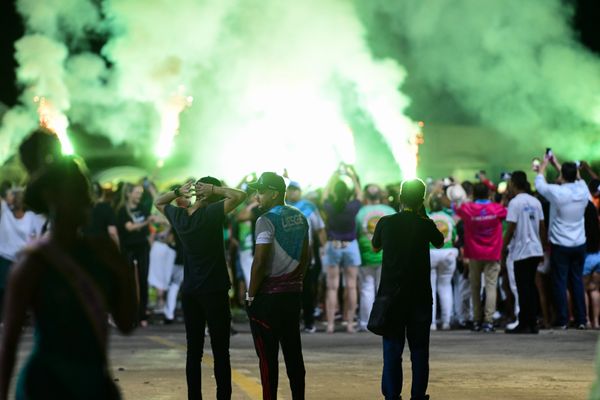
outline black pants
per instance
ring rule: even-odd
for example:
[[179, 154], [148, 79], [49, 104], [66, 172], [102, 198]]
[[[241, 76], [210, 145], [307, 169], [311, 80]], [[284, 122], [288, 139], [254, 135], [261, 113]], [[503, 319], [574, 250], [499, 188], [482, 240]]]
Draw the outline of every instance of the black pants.
[[383, 337], [383, 350], [384, 362], [381, 388], [385, 399], [395, 400], [400, 399], [403, 385], [403, 379], [402, 356], [406, 340], [408, 340], [412, 369], [412, 376], [411, 399], [419, 400], [426, 399], [426, 391], [428, 386], [429, 370], [429, 346], [431, 318], [431, 305], [424, 304], [411, 307], [407, 306], [393, 311], [395, 315], [393, 324], [395, 333]]
[[279, 346], [281, 345], [292, 395], [292, 399], [304, 399], [305, 389], [305, 372], [299, 328], [299, 318], [301, 298], [300, 293], [282, 293], [276, 294], [258, 295], [248, 310], [248, 314], [256, 351], [259, 358], [260, 373], [264, 400], [273, 400], [277, 398], [278, 376], [278, 362]]
[[302, 303], [304, 326], [307, 328], [313, 327], [315, 320], [314, 315], [316, 290], [320, 273], [320, 266], [313, 264], [307, 268], [304, 279], [302, 297]]
[[136, 273], [139, 286], [139, 302], [138, 321], [145, 321], [148, 319], [146, 314], [148, 301], [148, 284], [149, 262], [150, 246], [138, 246], [125, 249], [127, 258], [132, 268], [136, 268]]
[[227, 291], [208, 294], [182, 294], [182, 305], [185, 323], [187, 345], [186, 374], [188, 390], [188, 400], [195, 400], [202, 399], [201, 386], [201, 366], [205, 336], [205, 328], [207, 323], [210, 335], [211, 347], [214, 359], [214, 372], [217, 388], [216, 398], [219, 400], [231, 398], [231, 370], [229, 353], [231, 314], [229, 306], [229, 299]]
[[533, 257], [520, 260], [514, 262], [514, 270], [520, 308], [519, 317], [519, 327], [528, 328], [537, 326], [536, 309], [538, 294], [535, 282], [537, 267], [540, 261], [540, 257]]
[[3, 317], [2, 313], [4, 306], [3, 308], [4, 302], [4, 297], [8, 282], [8, 278], [13, 261], [7, 259], [0, 256], [0, 321]]

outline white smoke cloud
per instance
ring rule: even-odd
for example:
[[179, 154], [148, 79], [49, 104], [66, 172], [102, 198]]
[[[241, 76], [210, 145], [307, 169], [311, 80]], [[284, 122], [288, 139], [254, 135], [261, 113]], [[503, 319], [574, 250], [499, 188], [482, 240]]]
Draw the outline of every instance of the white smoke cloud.
[[37, 125], [38, 119], [35, 112], [37, 105], [34, 101], [35, 96], [47, 96], [58, 110], [62, 112], [66, 111], [70, 105], [69, 91], [65, 83], [64, 63], [68, 53], [66, 46], [62, 43], [58, 42], [47, 36], [39, 34], [29, 34], [18, 40], [15, 44], [15, 57], [20, 66], [17, 71], [17, 78], [23, 89], [21, 96], [21, 104], [5, 113], [2, 117], [2, 122], [0, 126], [0, 163], [2, 163], [15, 152], [22, 139]]
[[23, 17], [28, 32], [36, 32], [57, 40], [72, 40], [83, 39], [86, 32], [97, 31], [102, 29], [101, 19], [99, 9], [94, 5], [94, 1], [90, 0], [18, 0], [16, 3], [17, 9]]
[[37, 126], [37, 118], [34, 111], [21, 106], [17, 106], [5, 112], [2, 116], [2, 123], [0, 126], [0, 163], [2, 163], [15, 152], [25, 135]]

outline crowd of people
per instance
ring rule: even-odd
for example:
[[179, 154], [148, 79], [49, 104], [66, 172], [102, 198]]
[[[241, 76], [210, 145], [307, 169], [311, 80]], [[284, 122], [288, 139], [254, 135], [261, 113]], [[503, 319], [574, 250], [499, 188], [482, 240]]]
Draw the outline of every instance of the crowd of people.
[[[508, 333], [533, 333], [551, 327], [586, 329], [600, 327], [600, 249], [598, 228], [599, 178], [586, 162], [560, 164], [554, 155], [542, 161], [532, 186], [524, 170], [506, 174], [497, 186], [481, 170], [474, 181], [456, 182], [452, 177], [436, 180], [428, 179], [424, 205], [427, 215], [444, 235], [443, 247], [430, 249], [432, 299], [432, 330], [471, 329], [475, 331], [492, 332], [501, 327]], [[333, 175], [325, 188], [303, 192], [301, 183], [286, 177], [286, 204], [299, 209], [308, 221], [311, 259], [305, 275], [301, 318], [304, 332], [366, 331], [370, 312], [381, 278], [382, 254], [373, 251], [371, 241], [378, 219], [399, 209], [399, 188], [372, 183], [362, 184], [352, 166], [343, 165]], [[112, 237], [137, 271], [141, 289], [140, 324], [145, 326], [149, 313], [147, 302], [148, 284], [157, 294], [155, 298], [167, 324], [174, 322], [178, 291], [183, 279], [183, 255], [180, 241], [168, 221], [151, 205], [158, 192], [154, 183], [144, 180], [135, 184], [119, 184], [117, 192], [102, 190], [95, 205], [92, 231]], [[251, 173], [236, 186], [248, 195], [224, 220], [222, 228], [226, 262], [232, 287], [229, 296], [231, 307], [243, 308], [245, 293], [249, 288], [256, 243], [256, 222], [262, 211], [247, 182], [257, 177]], [[556, 183], [548, 183], [544, 177], [546, 163], [555, 167]], [[173, 201], [180, 207], [190, 207], [190, 199], [179, 197]], [[113, 196], [113, 209], [105, 199], [107, 192]]]
[[[487, 334], [501, 328], [508, 334], [537, 334], [540, 329], [600, 329], [600, 179], [587, 162], [560, 162], [551, 152], [532, 163], [533, 186], [524, 170], [503, 174], [497, 185], [481, 170], [473, 181], [459, 182], [453, 178], [428, 179], [417, 199], [403, 200], [399, 185], [364, 184], [353, 167], [342, 163], [324, 187], [303, 192], [303, 184], [290, 177], [269, 173], [248, 175], [233, 189], [217, 178], [186, 179], [161, 191], [158, 183], [146, 178], [109, 187], [94, 183], [89, 197], [82, 168], [74, 161], [47, 161], [58, 157], [51, 145], [29, 142], [22, 154], [31, 178], [25, 190], [10, 182], [2, 182], [0, 220], [0, 295], [5, 303], [5, 332], [0, 363], [0, 387], [5, 391], [20, 327], [25, 323], [25, 307], [33, 308], [36, 326], [52, 338], [60, 333], [47, 322], [57, 312], [45, 308], [35, 290], [52, 299], [53, 293], [43, 285], [60, 284], [60, 275], [83, 293], [79, 303], [92, 305], [82, 311], [92, 322], [94, 338], [83, 335], [74, 343], [100, 340], [100, 352], [87, 356], [102, 360], [108, 321], [125, 332], [153, 323], [153, 311], [162, 314], [162, 324], [172, 324], [182, 313], [187, 333], [187, 374], [189, 398], [199, 398], [201, 389], [199, 378], [206, 325], [215, 358], [217, 398], [230, 398], [229, 336], [232, 332], [230, 308], [246, 308], [260, 363], [264, 398], [277, 392], [277, 354], [281, 343], [294, 398], [303, 398], [305, 375], [300, 342], [300, 320], [304, 334], [366, 331], [376, 295], [392, 291], [390, 282], [401, 282], [403, 300], [428, 313], [426, 333], [418, 323], [408, 335], [409, 345], [425, 352], [413, 360], [413, 398], [424, 398], [428, 380], [414, 373], [428, 374], [428, 354], [419, 340], [435, 330], [466, 329]], [[423, 235], [416, 220], [391, 217], [409, 213], [435, 224], [436, 230], [427, 236], [426, 260], [409, 254], [404, 246]], [[400, 390], [397, 386], [398, 365], [385, 361], [383, 385], [393, 399]], [[44, 352], [30, 366], [21, 390], [43, 390], [44, 386], [28, 385], [27, 377], [43, 381], [35, 367], [43, 364]], [[405, 344], [403, 340], [384, 340], [384, 360], [395, 360]], [[392, 274], [384, 266], [393, 264], [422, 265], [417, 277], [402, 271]], [[42, 282], [36, 263], [62, 264]], [[95, 382], [100, 393], [113, 393], [112, 386], [101, 379]], [[403, 243], [389, 241], [405, 223]], [[118, 250], [130, 268], [119, 268], [114, 253]], [[15, 290], [29, 294], [18, 307]], [[429, 279], [424, 286], [405, 286], [424, 278]], [[57, 368], [53, 371], [59, 376], [73, 371]], [[76, 264], [87, 266], [85, 275], [78, 272]], [[44, 238], [35, 248], [30, 246], [38, 238]], [[111, 313], [110, 321], [97, 317]], [[556, 170], [546, 175], [548, 165]], [[9, 275], [14, 275], [11, 289]]]

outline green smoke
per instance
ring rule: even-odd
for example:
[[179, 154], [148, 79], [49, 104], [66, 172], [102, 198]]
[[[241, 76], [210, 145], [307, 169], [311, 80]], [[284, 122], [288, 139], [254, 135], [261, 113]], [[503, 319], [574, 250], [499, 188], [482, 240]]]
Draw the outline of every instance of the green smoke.
[[[165, 107], [177, 93], [193, 97], [193, 106], [181, 113], [179, 131], [165, 171], [177, 167], [183, 175], [208, 173], [221, 176], [232, 182], [251, 171], [288, 169], [292, 178], [320, 185], [339, 161], [356, 162], [365, 180], [392, 181], [415, 172], [414, 150], [409, 141], [417, 130], [413, 120], [474, 125], [515, 139], [520, 148], [553, 147], [558, 154], [576, 158], [597, 158], [600, 143], [595, 139], [600, 121], [600, 61], [577, 43], [569, 26], [570, 10], [559, 0], [477, 2], [472, 0], [436, 1], [333, 0], [290, 2], [272, 0], [224, 1], [60, 0], [18, 0], [18, 7], [26, 23], [26, 35], [16, 43], [19, 81], [24, 87], [21, 104], [4, 114], [0, 128], [0, 162], [11, 155], [24, 135], [37, 123], [32, 95], [44, 95], [70, 120], [72, 140], [77, 144], [77, 127], [110, 138], [114, 144], [129, 142], [138, 154], [153, 158], [164, 126], [178, 125], [165, 120]], [[98, 34], [108, 38], [100, 56], [89, 50]], [[415, 99], [412, 105], [403, 91]]]
[[442, 116], [440, 122], [459, 122], [485, 126], [516, 139], [516, 146], [537, 151], [546, 146], [552, 147], [561, 155], [573, 158], [597, 158], [600, 153], [599, 129], [600, 119], [600, 59], [579, 45], [570, 26], [573, 11], [560, 0], [514, 0], [492, 1], [455, 0], [451, 1], [418, 0], [389, 1], [385, 0], [356, 0], [363, 21], [368, 28], [371, 46], [375, 53], [383, 57], [393, 57], [403, 63], [410, 73], [405, 90], [417, 98], [409, 112], [424, 115], [428, 112]]
[[[414, 156], [408, 142], [417, 126], [402, 113], [410, 102], [398, 90], [405, 77], [405, 70], [392, 60], [375, 61], [365, 40], [366, 33], [352, 4], [346, 0], [308, 1], [291, 3], [272, 0], [243, 2], [182, 0], [177, 2], [129, 0], [102, 1], [102, 17], [92, 1], [53, 1], [49, 7], [35, 7], [34, 2], [21, 0], [20, 9], [27, 22], [28, 33], [45, 37], [51, 44], [38, 51], [41, 58], [58, 46], [68, 50], [67, 55], [53, 73], [44, 71], [28, 80], [31, 90], [63, 105], [60, 110], [68, 116], [72, 126], [83, 126], [87, 131], [108, 136], [115, 143], [126, 141], [148, 156], [152, 156], [164, 122], [165, 103], [183, 87], [186, 95], [194, 98], [193, 106], [181, 114], [181, 122], [170, 166], [177, 165], [192, 174], [211, 173], [233, 181], [251, 171], [288, 169], [291, 177], [309, 183], [322, 184], [339, 161], [360, 163], [366, 172], [371, 165], [382, 166], [365, 177], [371, 180], [397, 180], [401, 174], [415, 174]], [[87, 50], [92, 34], [106, 34], [109, 38], [101, 54], [109, 63]], [[59, 80], [68, 90], [55, 93], [40, 83], [47, 79]], [[30, 96], [24, 96], [22, 102], [31, 117]], [[18, 128], [2, 125], [3, 132]], [[352, 103], [355, 113], [349, 113], [348, 103]], [[26, 63], [20, 63], [20, 69], [27, 69]]]

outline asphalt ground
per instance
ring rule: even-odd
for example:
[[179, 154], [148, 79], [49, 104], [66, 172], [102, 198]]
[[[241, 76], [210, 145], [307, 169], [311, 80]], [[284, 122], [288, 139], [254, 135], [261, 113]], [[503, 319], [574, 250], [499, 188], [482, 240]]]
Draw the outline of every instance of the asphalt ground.
[[[587, 399], [595, 374], [594, 363], [598, 331], [575, 331], [542, 330], [539, 335], [507, 335], [501, 332], [487, 334], [457, 330], [445, 332], [433, 332], [431, 337], [429, 393], [432, 399], [457, 400], [530, 399]], [[138, 330], [131, 336], [112, 335], [110, 351], [111, 369], [125, 399], [136, 400], [159, 399], [187, 399], [185, 376], [185, 333], [183, 324], [177, 323], [172, 325], [154, 325]], [[306, 371], [306, 399], [381, 399], [380, 384], [382, 364], [382, 351], [381, 338], [370, 333], [347, 334], [341, 330], [332, 335], [321, 332], [302, 335]], [[233, 390], [233, 399], [261, 399], [261, 391], [257, 358], [247, 323], [236, 323], [235, 327], [240, 332], [231, 338], [231, 355]], [[209, 338], [206, 339], [202, 381], [204, 398], [209, 399], [216, 397]], [[280, 364], [279, 399], [292, 399], [282, 358]], [[23, 336], [19, 353], [20, 364], [31, 350], [32, 331], [29, 327]], [[410, 398], [410, 360], [407, 348], [404, 359], [405, 373], [404, 398]]]

